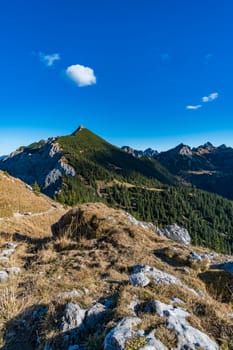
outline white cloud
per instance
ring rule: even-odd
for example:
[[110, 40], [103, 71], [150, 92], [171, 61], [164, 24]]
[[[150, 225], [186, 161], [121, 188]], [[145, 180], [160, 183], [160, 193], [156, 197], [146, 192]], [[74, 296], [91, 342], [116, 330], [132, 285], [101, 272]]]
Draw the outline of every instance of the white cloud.
[[59, 53], [49, 54], [45, 54], [41, 52], [38, 53], [40, 54], [38, 54], [41, 61], [42, 62], [47, 66], [49, 67], [53, 66], [54, 62], [58, 61], [59, 59], [60, 61], [60, 55]]
[[202, 105], [198, 104], [200, 105], [190, 105], [186, 106], [186, 109], [191, 110], [196, 110], [202, 107]]
[[66, 75], [72, 80], [80, 87], [87, 86], [91, 85], [96, 84], [96, 77], [92, 68], [86, 67], [82, 65], [78, 64], [74, 65], [72, 65], [66, 68]]
[[202, 97], [202, 101], [205, 102], [211, 102], [218, 98], [219, 96], [220, 95], [216, 92], [215, 92], [213, 93], [212, 93], [207, 96]]

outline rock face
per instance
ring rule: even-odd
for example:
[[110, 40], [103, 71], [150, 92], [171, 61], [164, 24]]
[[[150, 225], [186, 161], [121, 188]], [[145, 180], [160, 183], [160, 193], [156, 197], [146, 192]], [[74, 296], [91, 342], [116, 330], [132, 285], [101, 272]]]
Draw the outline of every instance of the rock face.
[[138, 334], [133, 329], [134, 326], [136, 326], [141, 323], [141, 322], [140, 318], [134, 317], [126, 317], [121, 320], [113, 330], [108, 333], [105, 339], [104, 344], [104, 350], [120, 350], [125, 349], [125, 344], [126, 340], [136, 336]]
[[80, 307], [78, 304], [68, 303], [66, 306], [64, 315], [63, 320], [61, 326], [61, 328], [63, 332], [69, 330], [71, 330], [78, 327], [83, 323], [85, 316], [86, 310], [80, 308]]
[[62, 176], [75, 176], [75, 170], [65, 161], [60, 148], [55, 138], [51, 138], [43, 142], [36, 147], [26, 147], [12, 153], [7, 157], [0, 161], [0, 169], [7, 171], [14, 176], [19, 178], [31, 186], [36, 180], [43, 192], [51, 196], [53, 196], [56, 190], [59, 188]]
[[154, 281], [157, 283], [172, 284], [181, 285], [181, 283], [179, 279], [178, 279], [174, 276], [163, 272], [155, 268], [153, 268], [147, 265], [138, 265], [134, 266], [130, 275], [130, 281], [133, 285], [138, 286], [144, 287], [148, 285], [152, 279]]
[[156, 300], [154, 302], [154, 307], [155, 311], [158, 315], [162, 317], [166, 317], [166, 327], [175, 331], [177, 339], [177, 345], [176, 349], [186, 349], [195, 350], [199, 348], [206, 350], [216, 350], [219, 348], [217, 344], [206, 335], [206, 334], [191, 326], [187, 320], [190, 315], [188, 312], [178, 307], [178, 309], [172, 305], [168, 305]]
[[180, 286], [181, 286], [188, 291], [197, 296], [203, 296], [201, 290], [198, 294], [194, 289], [188, 287], [185, 285], [183, 285], [179, 279], [172, 275], [161, 271], [153, 267], [151, 267], [147, 265], [137, 265], [133, 267], [129, 277], [130, 282], [135, 286], [142, 287], [146, 287], [152, 281], [153, 281], [158, 284], [174, 284]]
[[141, 150], [135, 150], [134, 148], [127, 146], [123, 146], [121, 149], [127, 153], [128, 153], [137, 158], [146, 157], [154, 158], [158, 155], [158, 151], [155, 150], [151, 148], [147, 148], [147, 149], [143, 151]]
[[4, 282], [7, 281], [9, 276], [7, 272], [5, 271], [0, 271], [0, 282]]
[[184, 228], [181, 227], [176, 224], [175, 224], [164, 227], [161, 231], [166, 237], [183, 244], [190, 244], [191, 240], [191, 238], [188, 231]]

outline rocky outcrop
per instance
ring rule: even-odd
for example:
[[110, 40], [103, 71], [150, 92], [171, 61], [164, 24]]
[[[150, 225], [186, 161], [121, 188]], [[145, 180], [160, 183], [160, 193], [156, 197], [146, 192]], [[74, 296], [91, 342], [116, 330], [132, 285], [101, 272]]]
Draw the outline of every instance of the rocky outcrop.
[[190, 234], [189, 233], [185, 228], [181, 227], [176, 224], [175, 224], [164, 227], [161, 231], [162, 233], [163, 234], [168, 238], [183, 244], [190, 244], [191, 240]]
[[127, 153], [128, 153], [137, 158], [146, 157], [154, 158], [158, 155], [158, 151], [155, 150], [151, 148], [147, 148], [147, 149], [143, 151], [141, 150], [136, 150], [133, 148], [128, 146], [124, 146], [120, 148]]
[[151, 267], [147, 265], [137, 265], [132, 268], [132, 271], [129, 278], [130, 278], [130, 282], [134, 285], [143, 287], [147, 286], [150, 282], [152, 280], [157, 283], [172, 284], [181, 285], [181, 284], [180, 280], [176, 278], [176, 277], [161, 271], [155, 268]]
[[178, 278], [170, 274], [161, 271], [153, 267], [151, 267], [147, 265], [135, 265], [131, 270], [129, 277], [130, 282], [135, 286], [140, 287], [145, 287], [151, 283], [151, 281], [155, 282], [157, 284], [166, 284], [170, 285], [173, 284], [179, 286], [181, 286], [186, 290], [197, 296], [203, 296], [203, 292], [201, 291], [198, 293], [193, 289], [183, 284], [182, 283]]
[[176, 350], [186, 349], [195, 350], [199, 348], [206, 350], [215, 350], [219, 349], [218, 345], [214, 341], [209, 338], [209, 336], [197, 329], [191, 326], [187, 320], [190, 315], [189, 313], [181, 308], [170, 305], [165, 304], [157, 300], [155, 300], [153, 304], [155, 312], [160, 316], [166, 318], [165, 324], [167, 328], [172, 330], [175, 332], [177, 339], [177, 343]]
[[15, 177], [19, 178], [31, 186], [35, 182], [37, 182], [43, 192], [51, 196], [53, 196], [60, 186], [62, 176], [75, 176], [76, 173], [73, 167], [70, 166], [63, 157], [61, 149], [55, 138], [51, 138], [46, 141], [40, 143], [35, 147], [24, 147], [6, 157], [0, 161], [0, 169], [5, 170]]

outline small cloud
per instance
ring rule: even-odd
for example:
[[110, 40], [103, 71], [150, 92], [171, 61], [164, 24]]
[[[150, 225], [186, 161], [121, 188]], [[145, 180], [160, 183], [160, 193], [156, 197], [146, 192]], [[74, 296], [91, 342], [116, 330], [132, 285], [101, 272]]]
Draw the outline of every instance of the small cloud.
[[45, 54], [41, 52], [39, 52], [38, 55], [40, 59], [40, 61], [44, 63], [45, 65], [49, 67], [53, 66], [54, 62], [58, 61], [59, 59], [60, 61], [60, 55], [59, 53], [49, 54]]
[[162, 53], [161, 52], [160, 57], [162, 61], [163, 62], [167, 62], [171, 60], [171, 56], [167, 53]]
[[186, 109], [191, 110], [196, 110], [202, 107], [202, 105], [198, 104], [200, 105], [188, 105], [187, 104]]
[[212, 93], [207, 96], [202, 97], [202, 101], [205, 102], [211, 102], [218, 98], [219, 96], [220, 95], [216, 92], [215, 92], [213, 93]]
[[72, 80], [80, 87], [87, 86], [91, 85], [96, 84], [96, 77], [92, 68], [88, 67], [79, 64], [73, 65], [72, 65], [66, 68], [66, 75]]

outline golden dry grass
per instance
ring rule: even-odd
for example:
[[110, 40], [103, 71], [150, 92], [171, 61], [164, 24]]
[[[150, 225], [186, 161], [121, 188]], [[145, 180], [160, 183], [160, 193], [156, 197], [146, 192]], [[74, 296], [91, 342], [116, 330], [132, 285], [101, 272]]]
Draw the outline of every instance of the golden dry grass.
[[[170, 303], [171, 298], [178, 297], [184, 301], [186, 305], [177, 305], [185, 308], [190, 314], [190, 323], [214, 337], [221, 344], [230, 339], [230, 332], [233, 332], [233, 325], [227, 317], [227, 313], [233, 312], [232, 302], [222, 303], [220, 299], [216, 300], [207, 281], [199, 277], [198, 271], [189, 266], [187, 271], [182, 268], [188, 266], [187, 256], [191, 250], [202, 252], [208, 251], [190, 246], [185, 248], [177, 243], [157, 236], [151, 231], [132, 225], [121, 210], [114, 210], [100, 203], [91, 203], [80, 205], [77, 225], [71, 228], [69, 220], [63, 231], [59, 231], [59, 235], [49, 241], [43, 239], [51, 237], [50, 225], [54, 223], [65, 211], [61, 207], [48, 215], [23, 218], [22, 220], [12, 219], [11, 223], [27, 236], [35, 239], [17, 242], [19, 246], [11, 259], [19, 266], [26, 268], [20, 279], [20, 283], [15, 283], [13, 291], [8, 292], [13, 280], [9, 280], [9, 284], [0, 285], [0, 290], [5, 296], [0, 307], [0, 314], [13, 318], [26, 309], [27, 305], [45, 303], [51, 310], [42, 331], [46, 333], [48, 338], [53, 338], [57, 331], [51, 325], [54, 320], [58, 318], [57, 310], [68, 301], [58, 298], [59, 293], [69, 291], [74, 289], [83, 290], [87, 288], [89, 292], [80, 297], [71, 300], [78, 303], [85, 308], [92, 306], [93, 300], [100, 298], [112, 298], [114, 305], [114, 310], [111, 320], [108, 324], [106, 329], [110, 328], [122, 317], [134, 315], [133, 310], [129, 308], [130, 301], [137, 300], [144, 303], [157, 299], [166, 303]], [[180, 286], [156, 284], [152, 282], [145, 288], [140, 288], [130, 285], [128, 277], [130, 268], [134, 265], [139, 263], [149, 265], [163, 271], [174, 275], [185, 284], [190, 287], [204, 292], [205, 298], [198, 297]], [[164, 319], [141, 311], [140, 316], [143, 329], [157, 329], [159, 337], [169, 344], [173, 344], [174, 340], [173, 335], [163, 329]], [[14, 316], [10, 314], [7, 299], [12, 307], [17, 303]], [[5, 316], [0, 316], [0, 322], [4, 331]], [[2, 244], [9, 239], [9, 234], [2, 238]], [[98, 341], [90, 338], [90, 343]], [[155, 255], [160, 250], [163, 254]], [[173, 258], [175, 263], [170, 263]], [[176, 250], [170, 248], [174, 246]]]

